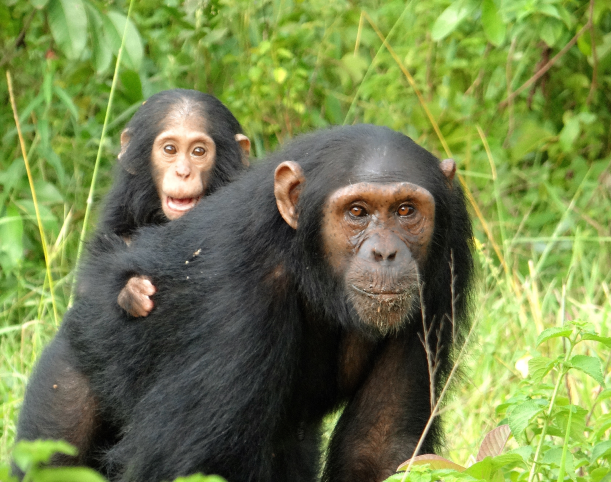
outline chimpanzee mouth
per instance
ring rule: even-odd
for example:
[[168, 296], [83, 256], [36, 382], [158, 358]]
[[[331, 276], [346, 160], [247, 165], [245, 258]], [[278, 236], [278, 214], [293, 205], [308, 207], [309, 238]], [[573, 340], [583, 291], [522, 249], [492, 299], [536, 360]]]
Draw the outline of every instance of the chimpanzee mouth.
[[361, 294], [379, 301], [393, 301], [404, 298], [409, 297], [411, 293], [409, 289], [397, 290], [385, 290], [381, 289], [377, 290], [370, 290], [370, 291], [359, 288], [353, 284], [350, 286], [356, 291]]
[[171, 210], [180, 212], [184, 212], [188, 211], [194, 207], [197, 203], [200, 200], [201, 196], [196, 197], [176, 198], [167, 196], [167, 205]]

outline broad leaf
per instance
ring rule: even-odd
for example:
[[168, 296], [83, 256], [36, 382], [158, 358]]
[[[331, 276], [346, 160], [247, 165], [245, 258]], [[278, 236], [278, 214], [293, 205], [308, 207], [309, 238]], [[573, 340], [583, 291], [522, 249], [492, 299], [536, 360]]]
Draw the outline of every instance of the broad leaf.
[[533, 401], [529, 400], [516, 407], [511, 413], [508, 418], [508, 423], [514, 436], [517, 437], [521, 435], [530, 423], [543, 409]]
[[7, 207], [6, 215], [0, 218], [0, 267], [7, 272], [16, 267], [23, 258], [23, 221], [17, 208], [13, 204]]
[[588, 340], [600, 342], [608, 347], [611, 347], [611, 337], [606, 337], [598, 335], [594, 333], [583, 333], [581, 337], [582, 340]]
[[406, 470], [410, 464], [410, 460], [412, 466], [419, 466], [429, 464], [432, 469], [452, 469], [461, 472], [465, 471], [465, 467], [461, 466], [442, 457], [434, 454], [423, 454], [425, 455], [418, 456], [404, 462], [397, 469], [397, 471]]
[[457, 28], [461, 21], [473, 12], [477, 5], [476, 3], [469, 1], [455, 1], [450, 4], [436, 20], [432, 28], [431, 34], [434, 41], [438, 41], [443, 39]]
[[505, 39], [506, 27], [499, 13], [494, 0], [484, 0], [482, 4], [482, 26], [488, 40], [497, 47], [501, 45]]
[[78, 60], [82, 55], [86, 45], [87, 35], [87, 28], [88, 22], [84, 4], [82, 0], [51, 0], [48, 7], [49, 26], [54, 39], [67, 58], [71, 60]]
[[572, 332], [571, 328], [561, 327], [554, 327], [545, 330], [540, 333], [536, 341], [536, 346], [538, 346], [544, 342], [548, 340], [553, 338], [562, 337], [569, 338]]
[[576, 355], [571, 358], [570, 362], [572, 367], [582, 371], [590, 376], [595, 380], [601, 385], [604, 385], [604, 378], [602, 370], [602, 364], [599, 358], [590, 356], [582, 355]]
[[[131, 20], [129, 20], [127, 28], [126, 37], [122, 59], [123, 64], [128, 68], [132, 70], [139, 71], [144, 53], [140, 34]], [[106, 33], [115, 53], [117, 53], [121, 44], [126, 20], [126, 16], [117, 12], [112, 11], [103, 17], [104, 26]]]
[[529, 373], [534, 382], [539, 382], [554, 366], [554, 361], [548, 358], [543, 356], [533, 357], [528, 361]]
[[484, 438], [475, 460], [478, 462], [489, 456], [494, 457], [501, 453], [511, 433], [509, 425], [505, 424], [490, 431]]

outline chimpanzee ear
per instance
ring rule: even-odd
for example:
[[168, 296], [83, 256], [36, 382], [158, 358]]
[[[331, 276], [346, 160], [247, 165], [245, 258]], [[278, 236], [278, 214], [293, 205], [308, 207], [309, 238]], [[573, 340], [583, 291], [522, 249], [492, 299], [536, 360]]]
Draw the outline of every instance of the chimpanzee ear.
[[293, 161], [284, 161], [276, 168], [274, 178], [274, 192], [279, 212], [288, 225], [297, 230], [298, 220], [297, 204], [301, 189], [305, 182], [305, 177], [302, 169], [300, 165]]
[[122, 158], [125, 153], [126, 152], [131, 138], [131, 131], [127, 128], [122, 131], [120, 138], [121, 148], [117, 158], [122, 165], [125, 170], [131, 174], [135, 175], [136, 172], [133, 166], [129, 166]]
[[239, 143], [242, 150], [242, 162], [246, 167], [250, 166], [249, 158], [250, 154], [251, 144], [249, 138], [243, 134], [239, 133], [235, 135], [235, 140]]
[[451, 185], [455, 175], [456, 171], [456, 162], [452, 159], [446, 159], [440, 162], [440, 167], [450, 184]]

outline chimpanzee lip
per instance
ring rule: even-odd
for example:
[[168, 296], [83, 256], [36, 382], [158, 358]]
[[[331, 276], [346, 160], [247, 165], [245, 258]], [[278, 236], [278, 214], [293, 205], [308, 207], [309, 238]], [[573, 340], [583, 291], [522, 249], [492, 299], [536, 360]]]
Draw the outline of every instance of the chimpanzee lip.
[[383, 290], [383, 289], [372, 291], [365, 290], [356, 286], [353, 283], [351, 286], [354, 290], [367, 296], [372, 297], [378, 299], [392, 299], [404, 296], [407, 294], [408, 289], [400, 290]]
[[184, 212], [189, 210], [196, 205], [199, 200], [200, 200], [201, 196], [195, 197], [190, 197], [178, 198], [170, 196], [167, 196], [166, 204], [171, 210], [180, 212]]

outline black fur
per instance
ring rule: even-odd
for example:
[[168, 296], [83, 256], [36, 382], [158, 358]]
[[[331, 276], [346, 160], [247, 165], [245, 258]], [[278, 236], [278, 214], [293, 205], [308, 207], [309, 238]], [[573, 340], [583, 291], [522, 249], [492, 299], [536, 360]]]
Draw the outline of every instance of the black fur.
[[[427, 324], [435, 323], [441, 338], [439, 386], [450, 368], [453, 331], [447, 317], [453, 317], [458, 335], [469, 327], [468, 302], [472, 274], [471, 227], [459, 184], [449, 185], [435, 157], [403, 135], [381, 127], [363, 125], [330, 129], [300, 138], [237, 181], [224, 188], [177, 221], [162, 227], [143, 228], [127, 250], [119, 240], [108, 238], [89, 259], [82, 276], [93, 280], [102, 269], [109, 273], [102, 291], [118, 293], [132, 272], [150, 275], [158, 289], [155, 308], [144, 323], [132, 323], [111, 299], [101, 299], [94, 290], [84, 294], [65, 319], [57, 338], [69, 341], [81, 372], [87, 375], [105, 421], [121, 427], [121, 438], [105, 455], [110, 471], [119, 480], [142, 481], [164, 480], [198, 471], [219, 474], [231, 481], [309, 481], [317, 479], [321, 421], [325, 414], [345, 406], [331, 441], [323, 474], [324, 481], [380, 481], [392, 474], [399, 464], [410, 457], [430, 414], [429, 377], [425, 352], [418, 336], [424, 324], [418, 308], [400, 332], [384, 337], [370, 332], [345, 300], [342, 283], [331, 271], [321, 249], [321, 212], [330, 193], [357, 177], [368, 179], [359, 168], [362, 162], [380, 155], [398, 156], [406, 169], [371, 179], [415, 182], [432, 192], [436, 204], [434, 233], [422, 277]], [[273, 175], [276, 165], [290, 159], [302, 166], [307, 180], [299, 198], [299, 225], [296, 232], [281, 219], [274, 196]], [[437, 423], [424, 442], [424, 453], [437, 449], [443, 438]], [[452, 284], [456, 293], [453, 311]]]

